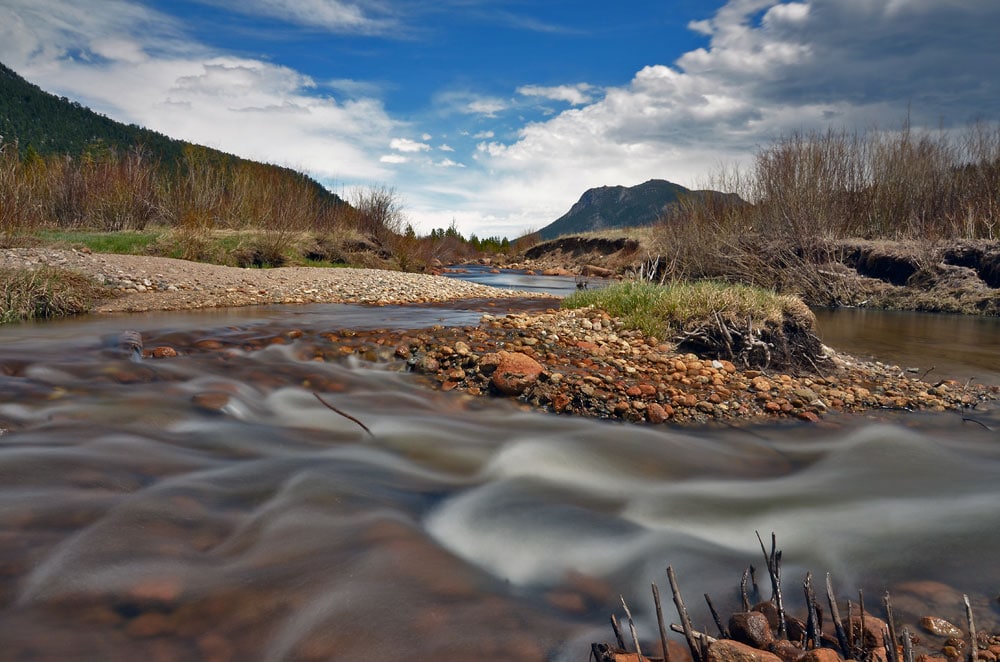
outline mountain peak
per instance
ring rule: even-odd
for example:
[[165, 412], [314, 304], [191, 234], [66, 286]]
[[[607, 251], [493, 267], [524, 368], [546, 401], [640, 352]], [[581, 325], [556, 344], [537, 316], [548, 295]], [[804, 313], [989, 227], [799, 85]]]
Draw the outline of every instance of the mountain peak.
[[564, 234], [575, 234], [611, 228], [645, 226], [654, 224], [669, 206], [678, 202], [682, 196], [694, 193], [683, 186], [661, 179], [652, 179], [633, 187], [620, 186], [604, 186], [588, 189], [567, 213], [538, 232], [543, 239], [551, 239]]

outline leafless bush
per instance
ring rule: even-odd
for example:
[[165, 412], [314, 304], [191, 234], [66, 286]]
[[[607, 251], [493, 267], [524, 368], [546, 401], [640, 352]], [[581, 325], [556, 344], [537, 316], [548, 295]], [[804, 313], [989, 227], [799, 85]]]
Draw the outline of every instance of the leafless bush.
[[38, 158], [20, 159], [16, 143], [0, 144], [0, 244], [6, 245], [14, 241], [19, 236], [39, 226], [44, 219], [44, 163]]
[[403, 233], [405, 220], [400, 198], [394, 189], [382, 186], [375, 186], [364, 188], [355, 188], [348, 198], [355, 211], [354, 225], [360, 233], [380, 243], [387, 241]]
[[821, 266], [834, 260], [834, 240], [850, 238], [933, 241], [942, 240], [996, 238], [1000, 225], [1000, 125], [976, 125], [960, 133], [918, 131], [905, 124], [897, 131], [793, 133], [760, 150], [750, 167], [722, 169], [708, 187], [737, 194], [745, 203], [737, 203], [725, 196], [689, 196], [662, 218], [658, 231], [659, 247], [669, 277], [726, 277], [766, 286], [779, 286], [793, 273], [800, 284], [836, 298], [837, 278], [828, 278]]

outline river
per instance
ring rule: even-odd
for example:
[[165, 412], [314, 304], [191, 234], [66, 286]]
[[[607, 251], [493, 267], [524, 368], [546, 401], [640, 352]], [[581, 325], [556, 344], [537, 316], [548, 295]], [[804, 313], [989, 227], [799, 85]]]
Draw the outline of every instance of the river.
[[[931, 613], [961, 621], [960, 593], [970, 594], [982, 629], [997, 630], [1000, 581], [1000, 445], [994, 432], [1000, 417], [990, 412], [917, 416], [836, 418], [820, 426], [788, 424], [741, 428], [685, 429], [618, 424], [524, 411], [510, 402], [430, 391], [389, 357], [316, 361], [317, 352], [337, 353], [322, 333], [345, 328], [399, 328], [468, 323], [481, 313], [471, 303], [466, 310], [409, 307], [303, 306], [108, 317], [0, 328], [0, 658], [23, 660], [391, 660], [586, 660], [590, 642], [612, 639], [607, 617], [627, 598], [646, 641], [655, 640], [650, 581], [666, 589], [665, 565], [673, 565], [698, 625], [711, 622], [697, 597], [709, 592], [722, 611], [736, 607], [743, 568], [764, 565], [756, 535], [776, 533], [793, 610], [805, 572], [829, 573], [844, 600], [864, 588], [873, 606], [891, 588], [903, 619]], [[138, 363], [113, 351], [117, 334], [126, 327], [141, 331], [149, 346], [173, 340], [219, 342], [275, 337], [292, 328], [304, 332], [255, 352], [235, 348]], [[974, 370], [987, 359], [996, 373], [996, 349], [987, 358], [951, 359], [949, 370]], [[372, 434], [318, 402], [313, 393], [366, 424]], [[924, 349], [914, 349], [921, 367], [937, 361]], [[966, 344], [965, 336], [953, 329], [949, 345]]]

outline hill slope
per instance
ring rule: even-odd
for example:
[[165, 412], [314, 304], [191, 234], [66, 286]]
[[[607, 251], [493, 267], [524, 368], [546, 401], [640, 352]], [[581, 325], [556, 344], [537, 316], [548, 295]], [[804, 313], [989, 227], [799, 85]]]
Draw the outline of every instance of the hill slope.
[[692, 191], [683, 186], [665, 180], [653, 179], [633, 187], [615, 186], [605, 186], [587, 190], [568, 212], [538, 232], [542, 239], [551, 239], [562, 235], [583, 233], [611, 228], [633, 227], [651, 225], [657, 221], [669, 205], [676, 203], [686, 195], [702, 196], [706, 191]]
[[[174, 166], [182, 160], [185, 148], [191, 144], [136, 125], [118, 122], [68, 99], [48, 93], [0, 63], [0, 143], [16, 143], [23, 154], [29, 147], [42, 156], [66, 154], [75, 157], [97, 148], [109, 148], [122, 153], [139, 145], [166, 166]], [[342, 203], [341, 199], [311, 178], [289, 168], [267, 165], [283, 176], [306, 181], [331, 202]], [[248, 160], [206, 147], [197, 147], [212, 162], [220, 164], [252, 163]]]

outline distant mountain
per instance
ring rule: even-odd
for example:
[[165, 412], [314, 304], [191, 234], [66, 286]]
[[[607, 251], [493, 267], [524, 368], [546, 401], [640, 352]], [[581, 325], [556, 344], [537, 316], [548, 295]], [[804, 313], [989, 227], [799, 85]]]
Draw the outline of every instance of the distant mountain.
[[[110, 148], [122, 153], [139, 145], [166, 166], [173, 166], [182, 159], [185, 147], [191, 144], [133, 124], [124, 124], [97, 113], [71, 100], [48, 93], [0, 63], [0, 141], [7, 143], [17, 142], [19, 151], [23, 153], [30, 148], [42, 156], [67, 154], [75, 158], [91, 150]], [[306, 180], [325, 198], [340, 204], [342, 200], [313, 179], [289, 168], [269, 165], [276, 171], [287, 177]], [[211, 162], [236, 164], [249, 161], [218, 150], [198, 146]]]
[[568, 212], [538, 232], [543, 240], [569, 234], [576, 234], [613, 228], [636, 227], [652, 225], [662, 216], [669, 206], [677, 203], [685, 196], [702, 196], [708, 193], [727, 196], [731, 195], [707, 191], [692, 191], [680, 185], [665, 180], [653, 179], [633, 187], [615, 186], [605, 186], [587, 190]]

